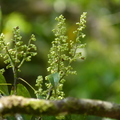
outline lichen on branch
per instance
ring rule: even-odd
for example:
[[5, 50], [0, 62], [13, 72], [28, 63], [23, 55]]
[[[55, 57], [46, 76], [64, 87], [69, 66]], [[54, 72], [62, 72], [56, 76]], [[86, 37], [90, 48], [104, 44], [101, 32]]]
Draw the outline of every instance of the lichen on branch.
[[9, 97], [4, 97], [0, 98], [0, 115], [15, 114], [17, 113], [22, 114], [26, 114], [33, 115], [33, 114], [38, 116], [43, 115], [59, 115], [76, 114], [81, 114], [98, 116], [103, 117], [107, 117], [111, 118], [120, 119], [120, 105], [118, 104], [113, 103], [99, 100], [83, 99], [71, 98], [67, 98], [60, 100], [46, 100], [42, 99], [26, 98], [19, 96], [7, 96]]

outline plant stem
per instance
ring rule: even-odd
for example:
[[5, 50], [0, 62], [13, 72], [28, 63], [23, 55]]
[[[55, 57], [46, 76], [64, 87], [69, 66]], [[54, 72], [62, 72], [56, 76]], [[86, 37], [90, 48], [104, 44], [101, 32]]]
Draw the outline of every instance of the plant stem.
[[25, 60], [25, 58], [23, 58], [18, 67], [18, 69], [21, 67]]
[[8, 54], [12, 68], [13, 73], [14, 77], [14, 81], [13, 85], [14, 89], [14, 95], [18, 94], [17, 93], [17, 69], [15, 63], [12, 58], [11, 54], [10, 54], [8, 49], [5, 43], [3, 42], [4, 47], [5, 46], [6, 53]]
[[14, 90], [14, 95], [17, 95], [17, 78], [18, 80], [17, 74], [17, 70], [14, 66], [13, 68], [12, 71], [13, 69], [14, 79], [14, 84], [13, 82]]
[[46, 98], [46, 100], [49, 100], [52, 94], [53, 88], [53, 87], [52, 85], [49, 89], [48, 94]]
[[[25, 61], [25, 57], [26, 59], [27, 55], [25, 55], [18, 66], [18, 70], [20, 68]], [[31, 42], [31, 38], [28, 42], [28, 48], [29, 48]], [[28, 50], [27, 48], [25, 51], [26, 54], [28, 51]]]
[[21, 78], [17, 78], [27, 84], [34, 92], [36, 91], [28, 82]]

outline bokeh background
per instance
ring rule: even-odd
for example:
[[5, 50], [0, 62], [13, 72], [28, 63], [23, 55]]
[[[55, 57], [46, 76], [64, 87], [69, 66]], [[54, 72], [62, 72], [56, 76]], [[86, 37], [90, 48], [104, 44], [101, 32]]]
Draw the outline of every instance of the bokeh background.
[[[34, 33], [37, 39], [36, 43], [35, 43], [38, 49], [38, 55], [32, 58], [32, 61], [24, 64], [20, 76], [26, 80], [35, 88], [35, 81], [38, 75], [46, 76], [48, 74], [46, 70], [48, 66], [47, 60], [47, 55], [51, 46], [51, 41], [54, 41], [54, 36], [51, 30], [55, 27], [56, 23], [54, 19], [62, 13], [66, 18], [67, 29], [67, 33], [70, 39], [74, 39], [75, 36], [71, 33], [76, 27], [75, 23], [79, 21], [79, 17], [83, 12], [87, 12], [87, 26], [84, 32], [86, 35], [86, 37], [80, 41], [83, 43], [87, 43], [87, 47], [82, 50], [83, 54], [86, 58], [85, 60], [80, 60], [76, 61], [73, 65], [74, 69], [77, 70], [77, 76], [71, 75], [65, 79], [67, 80], [64, 86], [64, 89], [67, 97], [69, 96], [81, 98], [97, 99], [119, 103], [120, 103], [120, 0], [0, 0], [1, 13], [0, 14], [0, 32], [4, 33], [6, 37], [5, 40], [10, 42], [12, 35], [12, 31], [13, 27], [19, 26], [21, 30], [21, 35], [23, 36], [23, 40], [26, 41], [29, 39], [31, 34]], [[8, 82], [13, 82], [13, 77], [10, 69], [5, 71], [5, 76]], [[0, 68], [5, 67], [2, 59], [0, 57]], [[30, 89], [32, 97], [35, 97], [33, 91]], [[89, 118], [92, 120], [96, 118]], [[88, 117], [83, 118], [88, 119]], [[99, 120], [102, 118], [97, 118]]]

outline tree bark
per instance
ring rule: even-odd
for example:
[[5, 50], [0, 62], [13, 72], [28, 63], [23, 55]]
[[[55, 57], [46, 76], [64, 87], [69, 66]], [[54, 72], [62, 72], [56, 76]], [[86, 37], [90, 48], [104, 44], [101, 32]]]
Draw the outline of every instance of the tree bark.
[[70, 114], [79, 114], [92, 115], [96, 116], [107, 117], [111, 118], [120, 119], [120, 105], [115, 103], [107, 102], [99, 100], [84, 99], [70, 98], [66, 98], [62, 100], [53, 100], [55, 101], [50, 100], [38, 99], [30, 98], [26, 98], [19, 96], [18, 96], [12, 95], [14, 96], [9, 96], [0, 98], [0, 115], [13, 114], [19, 113], [22, 114], [42, 115], [57, 115], [61, 114], [65, 115]]

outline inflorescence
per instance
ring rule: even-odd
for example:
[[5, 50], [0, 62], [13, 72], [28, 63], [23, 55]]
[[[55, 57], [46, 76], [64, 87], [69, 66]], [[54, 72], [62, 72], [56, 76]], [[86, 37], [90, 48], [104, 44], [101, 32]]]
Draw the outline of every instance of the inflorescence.
[[86, 35], [82, 32], [84, 28], [85, 30], [86, 24], [85, 26], [86, 20], [85, 21], [87, 12], [85, 12], [81, 15], [80, 20], [81, 21], [76, 23], [78, 26], [76, 30], [72, 33], [76, 35], [76, 39], [74, 40], [68, 40], [68, 36], [66, 36], [66, 27], [65, 20], [66, 20], [63, 15], [61, 15], [55, 19], [58, 23], [57, 26], [53, 30], [54, 36], [55, 34], [55, 39], [52, 43], [52, 48], [51, 46], [50, 51], [48, 55], [48, 60], [49, 66], [47, 69], [47, 71], [51, 74], [45, 77], [45, 78], [48, 82], [45, 83], [47, 90], [43, 90], [41, 89], [41, 85], [38, 85], [38, 83], [43, 83], [43, 77], [41, 76], [39, 76], [36, 82], [37, 82], [36, 86], [38, 86], [39, 90], [38, 90], [41, 95], [46, 96], [45, 98], [48, 99], [63, 99], [65, 95], [63, 91], [63, 85], [65, 81], [64, 77], [69, 75], [70, 74], [76, 74], [76, 71], [74, 71], [72, 65], [71, 67], [71, 63], [75, 61], [80, 58], [81, 59], [83, 59], [82, 53], [81, 52], [77, 52], [78, 49], [85, 47], [86, 44], [81, 44], [80, 38], [84, 38], [85, 36]]
[[36, 55], [37, 54], [36, 50], [36, 46], [32, 43], [32, 41], [36, 41], [36, 39], [34, 35], [32, 33], [30, 40], [29, 40], [27, 45], [25, 44], [23, 44], [22, 37], [20, 34], [20, 30], [19, 27], [17, 27], [13, 29], [13, 38], [10, 42], [6, 43], [5, 44], [4, 36], [3, 32], [0, 36], [0, 47], [1, 45], [0, 50], [1, 50], [0, 57], [4, 58], [4, 63], [7, 64], [6, 68], [16, 68], [18, 72], [19, 70], [20, 72], [20, 68], [24, 62], [25, 61], [31, 61], [31, 57]]

